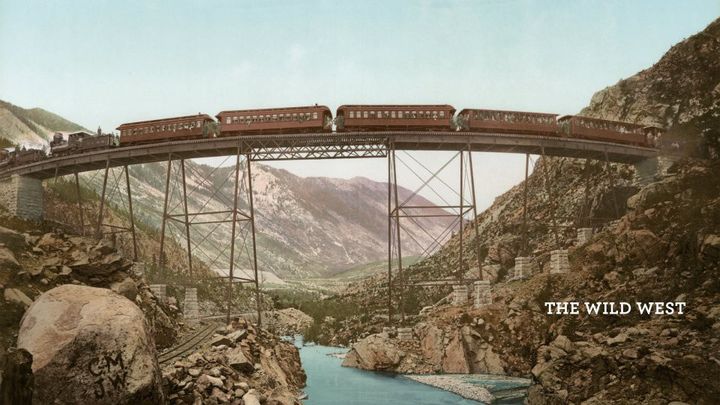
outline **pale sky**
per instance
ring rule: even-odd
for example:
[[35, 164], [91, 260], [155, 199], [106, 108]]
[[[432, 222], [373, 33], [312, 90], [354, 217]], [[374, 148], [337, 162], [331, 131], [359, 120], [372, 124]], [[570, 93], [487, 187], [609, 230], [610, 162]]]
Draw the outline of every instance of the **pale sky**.
[[[0, 98], [25, 108], [40, 106], [89, 128], [113, 129], [124, 122], [204, 112], [213, 115], [225, 109], [323, 104], [334, 110], [343, 103], [448, 103], [459, 109], [470, 107], [576, 113], [588, 103], [593, 93], [654, 64], [672, 45], [697, 32], [720, 15], [720, 1], [475, 1], [246, 1], [0, 1]], [[524, 155], [474, 154], [480, 206], [485, 208], [495, 197], [522, 179]], [[364, 177], [386, 181], [386, 160], [309, 161], [272, 163], [302, 176]], [[431, 166], [441, 165], [445, 154], [416, 154]], [[399, 182], [411, 189], [420, 182], [402, 174]]]

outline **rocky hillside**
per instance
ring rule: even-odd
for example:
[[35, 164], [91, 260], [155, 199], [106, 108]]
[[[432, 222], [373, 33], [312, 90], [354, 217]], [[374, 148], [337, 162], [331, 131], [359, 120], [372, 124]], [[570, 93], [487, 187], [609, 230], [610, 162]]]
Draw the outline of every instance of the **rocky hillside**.
[[70, 131], [83, 130], [84, 128], [57, 115], [40, 108], [25, 109], [4, 101], [0, 100], [0, 137], [8, 140], [14, 144], [37, 148], [46, 146], [53, 133], [57, 131]]

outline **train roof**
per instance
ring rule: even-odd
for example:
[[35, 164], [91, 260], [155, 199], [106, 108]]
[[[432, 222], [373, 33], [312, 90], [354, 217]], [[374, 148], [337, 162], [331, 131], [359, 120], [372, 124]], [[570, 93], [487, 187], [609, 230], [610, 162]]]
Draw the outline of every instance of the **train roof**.
[[337, 108], [337, 110], [348, 108], [421, 108], [419, 107], [428, 108], [445, 108], [454, 110], [456, 109], [452, 105], [444, 104], [432, 104], [428, 105], [422, 104], [395, 105], [379, 104], [363, 104], [359, 105], [342, 105]]
[[166, 118], [150, 120], [143, 121], [139, 121], [121, 124], [120, 126], [115, 129], [119, 130], [131, 126], [135, 126], [143, 124], [147, 124], [161, 122], [190, 119], [193, 118], [200, 117], [214, 121], [212, 117], [206, 114], [199, 113], [195, 115], [191, 115], [175, 117]]
[[554, 113], [530, 112], [526, 111], [504, 110], [484, 109], [464, 108], [466, 109], [461, 110], [461, 114], [464, 111], [485, 111], [505, 113], [510, 113], [525, 114], [541, 116], [552, 116], [557, 118], [558, 114]]
[[297, 111], [311, 109], [323, 109], [329, 111], [331, 110], [328, 107], [323, 105], [314, 105], [310, 106], [302, 106], [284, 107], [262, 108], [249, 109], [231, 110], [225, 110], [220, 112], [215, 115], [218, 117], [222, 114], [233, 113], [258, 112], [262, 112], [266, 111], [270, 112], [275, 111]]

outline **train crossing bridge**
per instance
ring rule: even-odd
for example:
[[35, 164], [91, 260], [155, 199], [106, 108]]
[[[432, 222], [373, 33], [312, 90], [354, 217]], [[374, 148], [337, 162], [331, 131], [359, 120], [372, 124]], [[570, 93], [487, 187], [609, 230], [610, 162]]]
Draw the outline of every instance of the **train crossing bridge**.
[[[0, 201], [17, 215], [37, 219], [42, 217], [42, 180], [74, 175], [82, 232], [88, 227], [83, 223], [79, 173], [97, 170], [104, 175], [98, 215], [93, 231], [98, 238], [119, 232], [130, 232], [136, 256], [135, 225], [129, 169], [132, 165], [163, 161], [167, 164], [159, 257], [162, 269], [167, 225], [172, 222], [184, 229], [184, 241], [180, 241], [187, 252], [188, 270], [192, 275], [193, 247], [190, 234], [192, 225], [225, 224], [231, 227], [227, 278], [233, 282], [250, 283], [256, 290], [259, 312], [260, 302], [251, 167], [253, 161], [362, 158], [386, 158], [388, 170], [388, 311], [392, 321], [394, 307], [401, 306], [404, 287], [402, 255], [404, 222], [427, 216], [445, 216], [454, 218], [444, 235], [434, 237], [433, 246], [426, 248], [428, 254], [440, 246], [442, 239], [457, 232], [460, 240], [460, 268], [453, 272], [459, 285], [483, 281], [477, 221], [467, 221], [477, 216], [472, 160], [472, 152], [496, 152], [526, 154], [526, 180], [530, 155], [578, 158], [636, 165], [640, 167], [655, 167], [659, 152], [652, 148], [572, 138], [503, 133], [391, 131], [385, 132], [359, 132], [238, 136], [164, 142], [142, 145], [110, 148], [75, 155], [52, 157], [33, 163], [0, 170]], [[399, 201], [396, 151], [453, 151], [459, 178], [453, 193], [458, 199], [440, 206], [417, 206], [408, 200]], [[235, 160], [234, 171], [234, 192], [225, 210], [190, 212], [188, 208], [185, 160], [219, 156], [233, 156]], [[108, 181], [123, 182], [122, 192], [129, 208], [129, 223], [127, 227], [105, 224]], [[475, 257], [463, 258], [463, 227], [474, 225], [477, 250]], [[173, 167], [178, 178], [174, 189], [179, 190], [181, 212], [174, 213], [169, 210]], [[439, 173], [426, 170], [417, 177], [425, 176], [423, 184], [414, 194], [419, 193]], [[477, 269], [477, 277], [468, 278], [464, 269]], [[237, 262], [244, 253], [246, 262], [242, 266]], [[121, 175], [110, 175], [113, 169], [121, 169]], [[430, 283], [448, 280], [426, 280]]]

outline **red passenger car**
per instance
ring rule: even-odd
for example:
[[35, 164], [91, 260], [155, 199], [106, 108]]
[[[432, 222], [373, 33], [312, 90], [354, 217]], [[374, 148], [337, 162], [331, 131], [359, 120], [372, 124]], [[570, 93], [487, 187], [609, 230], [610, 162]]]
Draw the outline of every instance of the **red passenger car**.
[[337, 108], [336, 123], [337, 131], [371, 131], [396, 130], [449, 131], [453, 130], [452, 121], [456, 109], [450, 105], [344, 105]]
[[458, 116], [458, 124], [461, 129], [470, 131], [492, 133], [502, 133], [525, 134], [549, 136], [558, 136], [557, 114], [494, 110], [474, 109], [463, 109]]
[[199, 114], [195, 115], [128, 123], [122, 124], [116, 129], [120, 131], [120, 145], [124, 146], [138, 144], [188, 139], [197, 139], [210, 136], [213, 131], [214, 120], [208, 114]]
[[643, 126], [626, 122], [612, 121], [581, 116], [565, 115], [558, 120], [561, 132], [564, 135], [577, 138], [619, 143], [641, 146], [652, 146], [647, 139]]
[[332, 119], [331, 112], [327, 106], [310, 106], [260, 109], [223, 111], [215, 115], [220, 125], [220, 136], [227, 136], [239, 134], [274, 134], [316, 132], [330, 132], [332, 128]]

